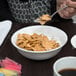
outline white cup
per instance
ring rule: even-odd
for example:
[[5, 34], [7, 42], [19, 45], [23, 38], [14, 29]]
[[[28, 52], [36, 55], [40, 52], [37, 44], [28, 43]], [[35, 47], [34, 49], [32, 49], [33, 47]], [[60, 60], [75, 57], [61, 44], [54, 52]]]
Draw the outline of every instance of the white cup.
[[59, 59], [54, 63], [53, 67], [54, 75], [52, 76], [62, 76], [59, 74], [59, 70], [60, 71], [64, 69], [76, 69], [76, 57], [72, 56], [67, 56], [69, 57], [64, 57]]

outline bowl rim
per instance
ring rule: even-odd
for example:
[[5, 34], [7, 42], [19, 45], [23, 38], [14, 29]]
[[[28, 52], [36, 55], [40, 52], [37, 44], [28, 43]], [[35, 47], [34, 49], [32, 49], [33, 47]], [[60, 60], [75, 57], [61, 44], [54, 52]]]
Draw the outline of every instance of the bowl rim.
[[[64, 31], [57, 27], [53, 26], [43, 25], [45, 26], [37, 25], [30, 25], [32, 26], [28, 26], [18, 29], [16, 32], [15, 31], [11, 37], [11, 43], [12, 43], [15, 48], [16, 46], [16, 49], [26, 52], [31, 53], [46, 53], [51, 52], [57, 50], [61, 48], [66, 44], [68, 40], [68, 36]], [[60, 46], [54, 49], [46, 51], [36, 51], [26, 50], [17, 46], [14, 42], [13, 44], [13, 40], [12, 42], [14, 34], [21, 30], [23, 30], [25, 28], [34, 27], [38, 27], [36, 26], [41, 27], [52, 27], [57, 29], [61, 31], [65, 34], [66, 38], [66, 43], [65, 41], [64, 45], [60, 45]]]

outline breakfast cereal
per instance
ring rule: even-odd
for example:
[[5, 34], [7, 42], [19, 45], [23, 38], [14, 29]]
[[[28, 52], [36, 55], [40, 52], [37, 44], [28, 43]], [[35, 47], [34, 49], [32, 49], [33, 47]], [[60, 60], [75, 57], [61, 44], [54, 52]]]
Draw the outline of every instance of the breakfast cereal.
[[43, 25], [44, 24], [48, 21], [52, 20], [51, 19], [51, 16], [47, 14], [45, 14], [39, 17], [39, 23]]
[[47, 36], [41, 34], [37, 34], [35, 33], [31, 35], [29, 34], [23, 33], [25, 34], [18, 34], [16, 43], [18, 47], [19, 45], [19, 47], [27, 50], [38, 51], [45, 51], [49, 50], [54, 49], [60, 46], [58, 42], [55, 40], [49, 40]]

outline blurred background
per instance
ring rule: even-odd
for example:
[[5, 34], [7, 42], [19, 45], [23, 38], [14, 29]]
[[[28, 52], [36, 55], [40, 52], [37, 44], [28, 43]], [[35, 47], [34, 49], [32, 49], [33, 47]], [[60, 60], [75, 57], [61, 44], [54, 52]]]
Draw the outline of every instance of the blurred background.
[[6, 20], [14, 20], [9, 9], [9, 7], [7, 1], [8, 0], [0, 0], [0, 21], [8, 19]]
[[[5, 20], [10, 20], [15, 21], [14, 18], [13, 18], [8, 5], [7, 0], [0, 0], [0, 21]], [[76, 16], [75, 16], [72, 18], [74, 23], [76, 23]]]

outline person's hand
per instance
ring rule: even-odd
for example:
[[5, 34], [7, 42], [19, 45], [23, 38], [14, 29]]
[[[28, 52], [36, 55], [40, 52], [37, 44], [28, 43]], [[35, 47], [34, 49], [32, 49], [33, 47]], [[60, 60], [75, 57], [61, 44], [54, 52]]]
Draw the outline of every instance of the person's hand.
[[74, 1], [68, 0], [67, 3], [67, 5], [71, 7], [76, 8], [76, 2]]
[[61, 16], [61, 17], [65, 19], [69, 19], [73, 16], [76, 15], [76, 2], [74, 2], [70, 0], [57, 0], [57, 10], [60, 8], [65, 7], [63, 6], [68, 5], [68, 7], [63, 10], [57, 13]]

